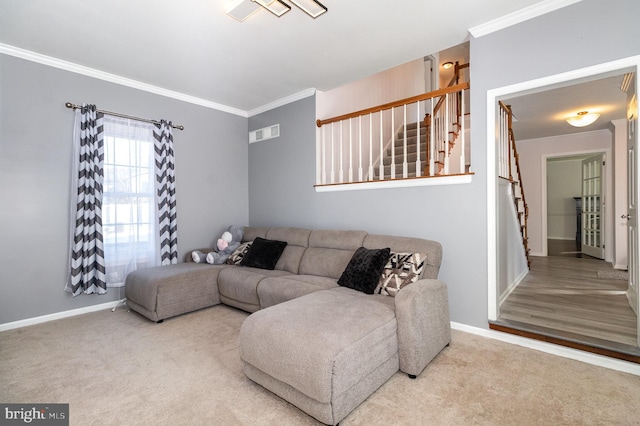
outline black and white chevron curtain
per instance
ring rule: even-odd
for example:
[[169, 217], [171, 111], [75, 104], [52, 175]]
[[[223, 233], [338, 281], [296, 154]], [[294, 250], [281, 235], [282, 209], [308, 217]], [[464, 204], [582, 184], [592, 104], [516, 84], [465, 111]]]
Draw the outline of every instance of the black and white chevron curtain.
[[174, 159], [172, 123], [163, 120], [154, 128], [155, 150], [156, 186], [156, 192], [158, 208], [159, 229], [160, 239], [160, 255], [161, 265], [175, 264], [178, 260], [177, 245], [177, 222], [176, 209]]
[[74, 164], [74, 176], [76, 192], [75, 214], [71, 211], [72, 221], [70, 257], [70, 271], [65, 290], [72, 293], [74, 297], [82, 293], [88, 294], [93, 293], [103, 294], [107, 292], [102, 228], [102, 199], [104, 171], [103, 167], [104, 157], [104, 137], [102, 119], [102, 114], [98, 113], [95, 105], [83, 104], [78, 115], [76, 113], [76, 123], [74, 129], [74, 153], [78, 163]]
[[[70, 242], [69, 275], [65, 290], [73, 295], [97, 293], [104, 294], [108, 291], [105, 270], [105, 255], [102, 222], [102, 210], [104, 171], [104, 135], [103, 116], [94, 105], [83, 104], [76, 112], [74, 128], [74, 154], [72, 196], [76, 201], [72, 201]], [[160, 253], [158, 261], [161, 265], [178, 263], [174, 156], [172, 127], [171, 122], [163, 121], [153, 127], [154, 146], [155, 150], [156, 198]]]

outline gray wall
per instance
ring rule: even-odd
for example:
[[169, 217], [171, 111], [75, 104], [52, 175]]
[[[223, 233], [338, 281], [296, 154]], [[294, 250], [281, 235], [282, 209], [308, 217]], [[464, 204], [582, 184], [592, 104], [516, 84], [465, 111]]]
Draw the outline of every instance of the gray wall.
[[471, 41], [471, 122], [472, 170], [476, 173], [471, 184], [449, 186], [323, 193], [316, 193], [313, 188], [315, 172], [315, 118], [313, 98], [307, 99], [249, 118], [250, 131], [280, 122], [282, 137], [249, 146], [249, 220], [252, 225], [306, 226], [314, 228], [363, 229], [370, 232], [424, 237], [440, 241], [445, 249], [440, 278], [448, 284], [452, 321], [487, 328], [487, 295], [486, 178], [486, 91], [512, 84], [640, 54], [640, 26], [636, 22], [640, 5], [633, 0], [620, 0], [612, 4], [595, 0], [585, 0], [576, 4]]
[[[612, 2], [604, 2], [596, 0], [584, 0], [578, 3], [477, 39], [471, 38], [471, 91], [472, 143], [484, 153], [486, 149], [487, 117], [486, 94], [489, 90], [599, 64], [640, 54], [640, 27], [637, 20], [640, 15], [640, 4], [633, 0], [620, 0]], [[483, 324], [472, 324], [486, 327], [486, 297], [475, 309], [482, 310], [485, 320]], [[474, 156], [473, 164], [476, 168], [478, 156]], [[486, 208], [486, 203], [482, 203], [478, 208]], [[480, 285], [487, 286], [486, 282]]]
[[153, 118], [168, 118], [187, 127], [184, 132], [175, 131], [180, 255], [193, 247], [210, 246], [228, 224], [246, 221], [253, 225], [304, 226], [314, 228], [363, 229], [370, 232], [424, 237], [440, 241], [445, 249], [440, 278], [448, 283], [453, 321], [487, 328], [486, 179], [486, 90], [640, 54], [639, 4], [634, 0], [605, 1], [585, 0], [560, 10], [471, 41], [471, 124], [473, 183], [464, 185], [325, 193], [316, 193], [313, 188], [315, 172], [315, 109], [314, 96], [248, 119], [249, 130], [280, 122], [282, 137], [247, 146], [247, 119], [6, 56], [0, 55], [0, 220], [0, 323], [73, 309], [116, 299], [118, 295], [69, 297], [63, 290], [67, 266], [67, 252], [70, 151], [72, 112], [64, 107], [64, 101], [95, 103], [104, 109]]
[[211, 246], [229, 223], [248, 222], [247, 119], [242, 117], [148, 93], [5, 55], [0, 56], [0, 226], [0, 324], [108, 302], [119, 298], [118, 289], [110, 289], [107, 295], [83, 295], [73, 298], [63, 290], [67, 273], [71, 152], [73, 112], [64, 106], [65, 101], [95, 103], [99, 108], [147, 118], [165, 118], [186, 126], [184, 131], [174, 130], [178, 221], [178, 242], [181, 259], [188, 249]]
[[472, 184], [415, 188], [316, 193], [313, 186], [315, 182], [315, 99], [311, 97], [250, 118], [248, 127], [253, 130], [280, 122], [281, 137], [249, 145], [249, 220], [252, 225], [277, 226], [298, 226], [319, 229], [361, 229], [369, 232], [422, 237], [439, 241], [443, 244], [444, 257], [440, 278], [448, 283], [453, 319], [460, 322], [476, 324], [486, 323], [486, 316], [475, 307], [478, 300], [486, 300], [486, 286], [481, 285], [486, 268], [483, 231], [486, 220], [484, 211], [474, 207], [482, 204], [483, 174], [475, 175]]

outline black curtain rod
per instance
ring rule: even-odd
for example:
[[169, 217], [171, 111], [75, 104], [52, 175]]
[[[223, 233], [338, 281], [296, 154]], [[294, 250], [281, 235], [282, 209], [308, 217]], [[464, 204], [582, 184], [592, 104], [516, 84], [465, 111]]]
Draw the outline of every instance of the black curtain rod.
[[[116, 113], [98, 109], [97, 112], [118, 117], [136, 120], [156, 124], [160, 124], [160, 122], [155, 120], [141, 118], [127, 115], [118, 113]], [[75, 109], [81, 108], [81, 106], [74, 104], [70, 102], [66, 102], [65, 104], [66, 108]], [[173, 125], [172, 123], [172, 127], [179, 130], [184, 130], [184, 126], [180, 125]]]

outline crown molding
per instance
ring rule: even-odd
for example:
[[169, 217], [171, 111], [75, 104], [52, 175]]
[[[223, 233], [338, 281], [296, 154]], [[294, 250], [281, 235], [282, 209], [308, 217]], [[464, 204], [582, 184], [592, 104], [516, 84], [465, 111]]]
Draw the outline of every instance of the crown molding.
[[213, 109], [247, 118], [247, 112], [242, 110], [196, 97], [138, 81], [84, 66], [13, 46], [0, 43], [0, 54], [4, 54], [75, 73], [121, 85], [144, 91], [162, 96]]
[[317, 89], [313, 88], [307, 89], [277, 100], [256, 108], [251, 110], [247, 112], [248, 118], [262, 113], [299, 100], [315, 95]]
[[477, 26], [470, 28], [468, 31], [475, 39], [483, 36], [534, 18], [576, 3], [583, 0], [546, 0], [501, 17]]

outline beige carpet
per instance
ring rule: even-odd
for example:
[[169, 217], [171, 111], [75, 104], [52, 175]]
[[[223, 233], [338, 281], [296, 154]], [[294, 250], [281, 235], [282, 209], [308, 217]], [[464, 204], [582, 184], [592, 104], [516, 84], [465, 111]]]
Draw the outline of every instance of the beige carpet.
[[[317, 425], [315, 420], [244, 377], [241, 370], [237, 346], [239, 327], [247, 314], [224, 306], [217, 306], [155, 324], [121, 307], [114, 313], [108, 310], [0, 333], [0, 402], [41, 403], [70, 403], [70, 425]], [[453, 331], [453, 343], [441, 353], [415, 381], [400, 372], [342, 421], [341, 425], [636, 425], [640, 423], [640, 377], [610, 370], [461, 332]]]

